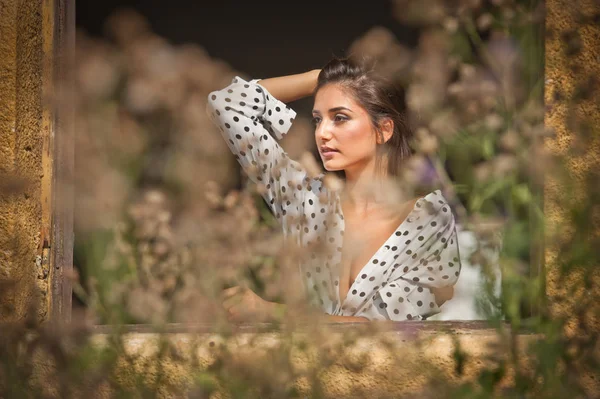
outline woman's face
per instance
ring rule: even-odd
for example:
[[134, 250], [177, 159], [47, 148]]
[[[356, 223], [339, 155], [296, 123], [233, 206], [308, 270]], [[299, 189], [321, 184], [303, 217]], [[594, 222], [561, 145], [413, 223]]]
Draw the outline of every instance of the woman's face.
[[365, 109], [336, 84], [329, 84], [322, 87], [316, 94], [312, 114], [315, 127], [315, 139], [324, 167], [327, 171], [352, 170], [360, 170], [375, 161], [376, 145], [376, 135], [369, 116]]

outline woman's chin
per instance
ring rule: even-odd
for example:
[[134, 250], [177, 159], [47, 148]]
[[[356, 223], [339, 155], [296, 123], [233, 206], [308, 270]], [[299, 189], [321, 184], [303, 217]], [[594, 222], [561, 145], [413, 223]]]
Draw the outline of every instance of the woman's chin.
[[336, 166], [331, 164], [331, 162], [323, 162], [323, 166], [326, 171], [331, 172], [339, 171], [341, 170], [340, 168]]

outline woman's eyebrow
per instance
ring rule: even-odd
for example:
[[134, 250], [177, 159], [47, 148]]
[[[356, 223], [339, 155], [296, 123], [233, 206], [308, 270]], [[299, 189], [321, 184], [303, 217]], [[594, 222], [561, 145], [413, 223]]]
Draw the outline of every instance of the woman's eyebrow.
[[[335, 107], [330, 109], [329, 110], [330, 113], [335, 112], [342, 110], [346, 110], [350, 112], [354, 112], [353, 111], [346, 107], [340, 106], [339, 107]], [[314, 114], [320, 114], [320, 111], [313, 109], [312, 112]]]

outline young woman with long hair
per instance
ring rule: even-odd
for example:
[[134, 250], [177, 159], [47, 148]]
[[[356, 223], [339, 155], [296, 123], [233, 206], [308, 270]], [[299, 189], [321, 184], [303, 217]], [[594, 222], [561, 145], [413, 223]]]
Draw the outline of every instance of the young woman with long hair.
[[[412, 135], [402, 111], [402, 93], [372, 71], [347, 59], [334, 58], [320, 70], [276, 78], [246, 81], [237, 76], [228, 87], [209, 94], [207, 111], [219, 128], [229, 147], [251, 180], [264, 187], [263, 196], [282, 226], [285, 236], [307, 250], [299, 267], [309, 301], [323, 310], [331, 321], [404, 320], [421, 320], [440, 312], [439, 306], [451, 296], [461, 268], [454, 216], [440, 190], [401, 201], [390, 209], [384, 186], [372, 183], [399, 177], [412, 152], [410, 146]], [[324, 183], [323, 175], [311, 177], [299, 163], [290, 159], [277, 142], [290, 128], [296, 114], [286, 103], [314, 95], [313, 119], [315, 127], [315, 140], [325, 171], [343, 171], [345, 183], [342, 191], [331, 190]], [[232, 320], [269, 320], [286, 306], [264, 300], [248, 289], [233, 287], [224, 291], [224, 306]]]

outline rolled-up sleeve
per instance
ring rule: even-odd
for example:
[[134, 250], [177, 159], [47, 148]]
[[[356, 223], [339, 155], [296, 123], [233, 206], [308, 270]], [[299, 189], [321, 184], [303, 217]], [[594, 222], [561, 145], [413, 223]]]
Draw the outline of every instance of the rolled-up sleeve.
[[308, 184], [307, 173], [299, 163], [289, 158], [273, 136], [280, 140], [288, 131], [296, 116], [296, 112], [274, 97], [257, 80], [247, 81], [239, 77], [235, 77], [230, 85], [220, 90], [212, 92], [208, 95], [207, 113], [217, 126], [228, 146], [249, 178], [264, 187], [261, 193], [278, 219], [290, 213], [297, 213], [304, 185]]

